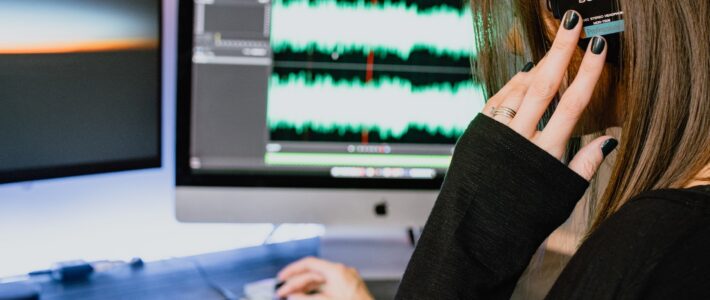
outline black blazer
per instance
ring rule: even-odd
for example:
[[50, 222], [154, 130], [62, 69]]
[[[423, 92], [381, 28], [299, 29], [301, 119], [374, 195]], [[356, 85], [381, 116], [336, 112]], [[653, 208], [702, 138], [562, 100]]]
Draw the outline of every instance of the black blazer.
[[[518, 280], [536, 250], [548, 235], [567, 219], [588, 186], [588, 182], [559, 161], [507, 127], [484, 115], [478, 115], [457, 144], [453, 160], [440, 194], [405, 273], [396, 299], [509, 299]], [[710, 298], [710, 188], [706, 186], [696, 189], [655, 191], [640, 195], [628, 203], [589, 238], [571, 260], [548, 295], [548, 299], [649, 299]]]

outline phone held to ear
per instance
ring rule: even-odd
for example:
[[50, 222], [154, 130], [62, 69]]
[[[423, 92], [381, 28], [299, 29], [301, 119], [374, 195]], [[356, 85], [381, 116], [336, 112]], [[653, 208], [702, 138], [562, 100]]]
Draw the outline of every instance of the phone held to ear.
[[597, 36], [602, 36], [607, 40], [608, 46], [608, 50], [607, 61], [615, 64], [620, 61], [620, 36], [624, 29], [624, 25], [623, 12], [617, 4], [617, 0], [547, 0], [548, 9], [552, 12], [555, 18], [561, 19], [568, 10], [574, 10], [580, 13], [583, 19], [583, 34], [579, 44], [580, 48], [586, 49], [592, 37]]

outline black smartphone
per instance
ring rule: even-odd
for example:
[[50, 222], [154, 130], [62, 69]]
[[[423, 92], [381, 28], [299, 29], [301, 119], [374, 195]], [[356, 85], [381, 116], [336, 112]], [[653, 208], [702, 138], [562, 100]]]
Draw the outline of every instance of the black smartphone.
[[620, 36], [624, 30], [624, 13], [619, 6], [617, 0], [547, 0], [547, 6], [555, 18], [561, 19], [568, 10], [574, 10], [580, 13], [583, 19], [583, 33], [579, 45], [585, 50], [593, 36], [602, 36], [608, 41], [608, 52], [607, 61], [612, 62], [618, 62], [620, 53]]

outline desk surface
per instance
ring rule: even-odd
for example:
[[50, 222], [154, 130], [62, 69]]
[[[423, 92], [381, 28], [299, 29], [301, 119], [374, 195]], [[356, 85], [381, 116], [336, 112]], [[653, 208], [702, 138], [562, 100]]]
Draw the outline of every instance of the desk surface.
[[222, 299], [221, 295], [212, 288], [200, 273], [198, 263], [210, 280], [238, 295], [242, 295], [243, 285], [260, 279], [271, 278], [282, 268], [288, 264], [305, 256], [318, 256], [319, 244], [318, 238], [301, 241], [257, 247], [147, 263], [141, 269], [133, 270], [128, 266], [123, 266], [93, 275], [89, 282], [67, 285], [45, 280], [37, 280], [41, 288], [41, 299], [63, 300], [68, 299], [129, 299], [133, 300], [146, 299]]
[[[168, 260], [146, 263], [143, 268], [134, 270], [127, 266], [120, 266], [104, 272], [94, 274], [88, 282], [69, 284], [60, 284], [45, 278], [35, 278], [32, 282], [40, 287], [42, 300], [88, 299], [116, 300], [121, 299], [139, 300], [144, 299], [223, 299], [222, 295], [213, 289], [200, 271], [198, 265], [204, 270], [204, 274], [210, 280], [238, 296], [242, 295], [243, 284], [267, 278], [273, 278], [278, 271], [288, 264], [306, 256], [319, 256], [320, 242], [318, 238], [306, 240], [263, 246]], [[398, 280], [380, 279], [366, 282], [377, 299], [392, 299], [398, 285]]]

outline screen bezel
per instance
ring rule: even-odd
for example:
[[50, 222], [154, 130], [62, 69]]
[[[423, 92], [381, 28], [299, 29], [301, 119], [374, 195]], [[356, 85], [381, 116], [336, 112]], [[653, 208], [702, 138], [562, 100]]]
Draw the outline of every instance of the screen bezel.
[[194, 174], [189, 164], [190, 158], [192, 82], [192, 63], [194, 31], [194, 0], [188, 0], [179, 2], [178, 15], [178, 34], [177, 95], [176, 144], [176, 186], [247, 187], [278, 188], [324, 188], [347, 189], [385, 189], [408, 190], [438, 190], [443, 182], [444, 174], [440, 174], [434, 179], [385, 179], [335, 178], [328, 176], [304, 176], [261, 174], [256, 175], [202, 174]]
[[157, 6], [158, 45], [156, 53], [156, 57], [158, 70], [156, 103], [157, 107], [157, 135], [158, 139], [156, 155], [148, 157], [125, 160], [104, 161], [84, 164], [63, 165], [54, 167], [22, 169], [18, 169], [6, 171], [0, 171], [0, 184], [42, 180], [50, 179], [103, 173], [127, 171], [162, 167], [162, 138], [163, 120], [162, 116], [163, 86], [163, 21], [163, 5], [162, 0], [155, 0]]

